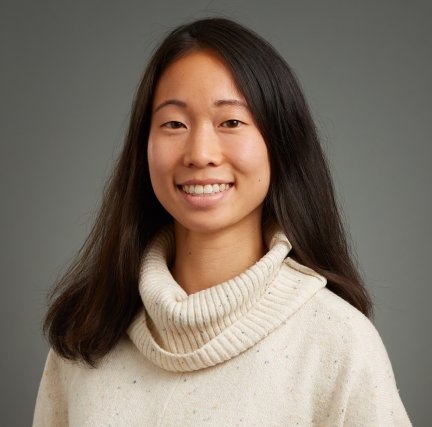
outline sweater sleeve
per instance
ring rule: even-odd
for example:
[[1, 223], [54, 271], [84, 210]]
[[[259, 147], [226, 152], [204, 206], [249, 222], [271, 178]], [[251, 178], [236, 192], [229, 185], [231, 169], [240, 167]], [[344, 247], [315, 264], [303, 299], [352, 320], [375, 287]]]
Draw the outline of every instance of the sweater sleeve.
[[352, 373], [352, 385], [348, 398], [345, 415], [344, 426], [356, 427], [365, 426], [388, 427], [407, 427], [412, 425], [400, 398], [390, 361], [383, 343], [377, 331], [373, 327], [368, 331], [372, 334], [363, 344], [366, 348], [360, 352], [361, 356], [357, 360], [357, 364]]
[[66, 400], [65, 382], [68, 380], [63, 365], [64, 363], [58, 355], [52, 350], [50, 350], [46, 362], [37, 397], [33, 421], [33, 427], [68, 427], [68, 418]]

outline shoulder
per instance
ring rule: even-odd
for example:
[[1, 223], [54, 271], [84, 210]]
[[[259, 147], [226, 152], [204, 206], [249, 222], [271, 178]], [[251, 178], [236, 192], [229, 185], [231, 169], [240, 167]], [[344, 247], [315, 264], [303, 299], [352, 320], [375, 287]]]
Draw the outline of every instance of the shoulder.
[[331, 291], [326, 288], [322, 288], [304, 305], [303, 309], [298, 311], [299, 320], [309, 332], [312, 335], [325, 347], [348, 354], [357, 359], [365, 355], [372, 353], [380, 357], [387, 358], [387, 354], [380, 336], [377, 330], [371, 320], [353, 306]]
[[350, 333], [353, 338], [360, 339], [375, 339], [379, 338], [378, 332], [371, 320], [351, 304], [331, 291], [327, 288], [323, 288], [321, 292], [317, 293], [316, 298], [316, 305], [323, 311], [324, 315], [328, 316], [330, 322], [334, 322], [338, 327]]
[[68, 383], [73, 372], [80, 363], [66, 359], [62, 357], [55, 351], [51, 348], [48, 353], [43, 374], [43, 381], [55, 381], [59, 383], [59, 385], [63, 383], [67, 384]]
[[280, 288], [289, 290], [284, 304], [289, 306], [288, 317], [285, 323], [285, 330], [290, 338], [294, 336], [303, 344], [308, 346], [319, 354], [328, 353], [329, 357], [336, 352], [344, 355], [358, 357], [371, 351], [375, 351], [384, 356], [385, 350], [378, 332], [370, 319], [349, 303], [327, 288], [325, 278], [309, 268], [299, 264], [290, 258], [287, 258], [284, 263], [284, 268]]
[[376, 330], [370, 319], [365, 316], [362, 312], [327, 288], [325, 287], [315, 294], [313, 299], [310, 302], [311, 306], [310, 309], [314, 309], [319, 317], [324, 317], [332, 324], [337, 325], [340, 327], [349, 329], [353, 328], [353, 332], [355, 331], [360, 334], [377, 334]]
[[80, 389], [80, 394], [87, 395], [91, 394], [101, 389], [101, 387], [107, 387], [113, 380], [118, 379], [123, 376], [135, 375], [139, 371], [139, 367], [143, 365], [142, 357], [137, 350], [131, 341], [125, 335], [112, 350], [101, 359], [97, 361], [94, 367], [80, 360], [68, 360], [58, 354], [52, 349], [49, 351], [40, 384], [39, 391], [39, 400], [45, 400], [50, 399], [55, 395], [55, 400], [67, 400], [69, 396], [73, 395]]
[[124, 336], [109, 353], [96, 362], [94, 367], [81, 360], [70, 360], [63, 357], [51, 348], [48, 353], [43, 374], [43, 380], [48, 381], [53, 379], [61, 384], [70, 385], [73, 379], [77, 376], [87, 375], [92, 376], [96, 372], [108, 371], [116, 367], [126, 359], [135, 358], [137, 351], [126, 335]]
[[338, 384], [346, 389], [346, 393], [349, 398], [346, 403], [345, 414], [345, 422], [350, 425], [395, 425], [406, 426], [411, 425], [399, 395], [391, 362], [379, 333], [371, 321], [353, 306], [329, 290], [324, 288], [310, 300], [310, 311], [317, 314], [317, 321], [314, 325], [317, 334], [324, 337], [327, 348], [326, 353], [330, 352], [334, 359], [340, 361], [340, 373], [344, 385]]

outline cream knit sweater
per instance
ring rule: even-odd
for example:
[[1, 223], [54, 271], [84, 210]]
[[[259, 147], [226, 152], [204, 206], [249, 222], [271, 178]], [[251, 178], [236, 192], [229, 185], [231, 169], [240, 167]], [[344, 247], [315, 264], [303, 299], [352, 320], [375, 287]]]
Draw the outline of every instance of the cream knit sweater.
[[399, 397], [390, 363], [380, 338], [373, 326], [360, 312], [325, 288], [325, 279], [309, 269], [286, 257], [290, 249], [288, 240], [280, 233], [275, 234], [269, 245], [269, 252], [258, 262], [238, 277], [203, 291], [188, 296], [173, 279], [166, 265], [174, 245], [172, 233], [165, 231], [154, 242], [144, 258], [140, 281], [140, 292], [145, 307], [130, 326], [128, 334], [104, 359], [96, 369], [62, 359], [53, 352], [49, 353], [39, 391], [34, 418], [34, 427], [147, 426], [153, 427], [210, 426], [226, 427], [339, 426], [411, 426]]

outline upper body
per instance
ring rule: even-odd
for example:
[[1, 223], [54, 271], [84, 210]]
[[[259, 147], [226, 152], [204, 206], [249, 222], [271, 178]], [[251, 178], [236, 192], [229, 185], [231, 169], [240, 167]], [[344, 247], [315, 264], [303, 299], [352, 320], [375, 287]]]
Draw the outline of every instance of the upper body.
[[39, 393], [34, 420], [34, 427], [68, 426], [72, 427], [103, 426], [250, 426], [410, 426], [409, 421], [397, 391], [391, 365], [379, 335], [368, 319], [357, 310], [327, 289], [323, 277], [287, 258], [289, 244], [281, 233], [274, 238], [269, 251], [260, 261], [236, 278], [189, 296], [174, 280], [166, 265], [173, 243], [172, 235], [164, 232], [154, 243], [144, 259], [140, 282], [140, 289], [146, 311], [139, 314], [120, 343], [94, 369], [77, 362], [66, 361], [51, 351], [48, 357]]

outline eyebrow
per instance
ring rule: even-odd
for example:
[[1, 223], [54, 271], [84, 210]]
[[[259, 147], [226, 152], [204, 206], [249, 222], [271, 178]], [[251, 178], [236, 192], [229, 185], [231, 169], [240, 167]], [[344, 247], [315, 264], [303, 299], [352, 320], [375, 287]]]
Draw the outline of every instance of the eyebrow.
[[[223, 100], [218, 100], [214, 102], [215, 107], [227, 106], [225, 105], [239, 107], [249, 110], [247, 103], [241, 100], [235, 99], [221, 99]], [[153, 114], [154, 114], [161, 109], [167, 106], [172, 105], [177, 106], [182, 108], [186, 108], [187, 104], [183, 101], [175, 99], [169, 99], [164, 101], [160, 104], [153, 110]]]
[[241, 100], [235, 99], [224, 99], [216, 101], [215, 101], [214, 105], [218, 107], [227, 105], [230, 106], [243, 107], [241, 108], [249, 109], [247, 103]]
[[184, 102], [179, 100], [173, 99], [168, 99], [160, 104], [153, 110], [153, 114], [160, 110], [161, 109], [167, 106], [172, 105], [184, 108], [188, 107], [186, 106], [188, 105]]

